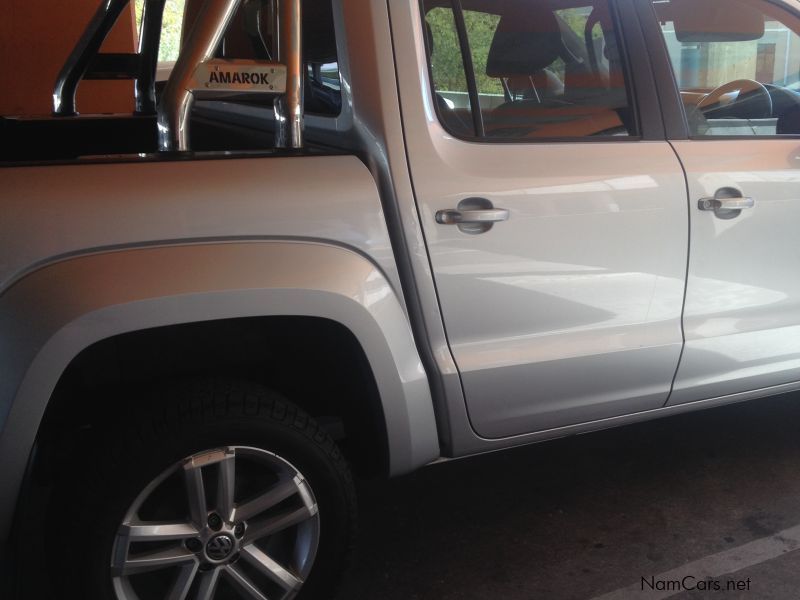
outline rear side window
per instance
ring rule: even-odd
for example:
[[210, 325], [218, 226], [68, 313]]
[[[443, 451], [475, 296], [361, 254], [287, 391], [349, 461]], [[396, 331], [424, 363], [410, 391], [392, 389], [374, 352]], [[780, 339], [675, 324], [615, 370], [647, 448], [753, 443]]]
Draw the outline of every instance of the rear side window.
[[303, 55], [306, 63], [307, 77], [305, 84], [304, 99], [305, 112], [325, 116], [337, 116], [341, 113], [342, 98], [332, 0], [306, 0], [303, 4]]
[[584, 0], [576, 3], [557, 0], [521, 0], [470, 2], [468, 10], [461, 8], [461, 3], [444, 0], [423, 0], [428, 53], [437, 109], [442, 125], [458, 137], [515, 141], [520, 140], [608, 136], [626, 138], [637, 135], [619, 35], [607, 0]]
[[692, 137], [799, 135], [800, 131], [800, 19], [774, 3], [758, 0], [656, 0], [654, 4], [680, 91]]

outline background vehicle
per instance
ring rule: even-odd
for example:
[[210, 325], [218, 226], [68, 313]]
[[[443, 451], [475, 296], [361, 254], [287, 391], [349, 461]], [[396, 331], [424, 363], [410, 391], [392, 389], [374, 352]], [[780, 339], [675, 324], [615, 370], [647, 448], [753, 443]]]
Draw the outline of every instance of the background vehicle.
[[[148, 1], [142, 23], [142, 50], [136, 58], [94, 56], [122, 1], [104, 4], [57, 81], [53, 119], [4, 118], [0, 250], [0, 444], [5, 482], [0, 493], [0, 531], [21, 575], [6, 585], [22, 597], [48, 593], [42, 570], [84, 597], [327, 597], [352, 545], [356, 508], [350, 469], [367, 476], [399, 475], [431, 463], [800, 388], [800, 281], [793, 275], [800, 244], [795, 233], [800, 175], [800, 46], [797, 2], [756, 0], [520, 0], [283, 2], [281, 11], [233, 0], [188, 2], [182, 51], [163, 90], [155, 83], [158, 0]], [[84, 74], [136, 78], [137, 115], [76, 116], [73, 90]], [[63, 555], [77, 538], [84, 548], [79, 565]]]

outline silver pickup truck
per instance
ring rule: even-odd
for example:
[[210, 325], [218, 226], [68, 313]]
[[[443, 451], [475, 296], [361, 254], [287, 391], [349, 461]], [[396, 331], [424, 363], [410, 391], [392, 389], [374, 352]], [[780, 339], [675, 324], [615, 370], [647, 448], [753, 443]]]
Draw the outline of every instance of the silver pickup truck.
[[[784, 0], [186, 0], [180, 55], [161, 82], [157, 51], [165, 0], [144, 0], [137, 54], [105, 54], [99, 47], [129, 0], [105, 0], [57, 78], [51, 118], [0, 118], [0, 538], [3, 542], [4, 598], [167, 599], [331, 598], [354, 541], [356, 503], [352, 476], [396, 476], [436, 462], [800, 389], [800, 2]], [[78, 115], [74, 94], [82, 79], [133, 79], [135, 115]]]

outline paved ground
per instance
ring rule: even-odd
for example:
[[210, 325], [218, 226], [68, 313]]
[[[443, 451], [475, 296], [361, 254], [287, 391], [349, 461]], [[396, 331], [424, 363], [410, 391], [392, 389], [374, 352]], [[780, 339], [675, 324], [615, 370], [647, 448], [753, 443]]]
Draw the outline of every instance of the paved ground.
[[[800, 545], [800, 502], [800, 393], [789, 396], [703, 412], [436, 466], [397, 480], [362, 484], [359, 550], [340, 597], [371, 600], [524, 599], [590, 599], [607, 594], [611, 600], [674, 598], [681, 600], [700, 598], [800, 599]], [[750, 590], [710, 592], [641, 591], [642, 577], [670, 585], [662, 575], [676, 569], [703, 581], [704, 574], [734, 571], [717, 579], [723, 587], [731, 578]]]

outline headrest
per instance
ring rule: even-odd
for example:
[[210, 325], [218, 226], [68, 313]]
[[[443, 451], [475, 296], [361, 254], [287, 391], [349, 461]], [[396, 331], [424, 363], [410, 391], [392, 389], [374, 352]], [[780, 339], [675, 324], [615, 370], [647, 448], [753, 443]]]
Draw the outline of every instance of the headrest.
[[551, 65], [563, 52], [562, 34], [556, 17], [546, 2], [533, 2], [522, 0], [510, 0], [506, 2], [488, 54], [486, 72], [488, 76], [497, 78], [531, 75]]

